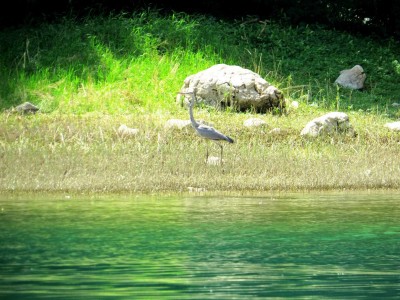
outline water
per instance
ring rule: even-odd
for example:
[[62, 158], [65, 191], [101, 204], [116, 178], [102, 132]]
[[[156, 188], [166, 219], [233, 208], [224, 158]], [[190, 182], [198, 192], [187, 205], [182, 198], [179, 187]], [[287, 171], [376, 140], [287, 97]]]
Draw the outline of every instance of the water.
[[269, 299], [400, 299], [400, 194], [356, 195], [298, 195], [256, 196], [258, 197], [183, 197], [126, 197], [48, 197], [0, 196], [0, 299]]

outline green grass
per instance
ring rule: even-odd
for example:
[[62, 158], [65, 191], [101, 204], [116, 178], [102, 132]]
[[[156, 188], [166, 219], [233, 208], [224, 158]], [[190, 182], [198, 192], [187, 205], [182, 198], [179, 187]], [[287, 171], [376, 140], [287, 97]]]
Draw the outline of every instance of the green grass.
[[[293, 27], [275, 23], [251, 20], [228, 22], [202, 16], [192, 16], [179, 13], [163, 16], [152, 10], [129, 15], [89, 18], [79, 21], [69, 18], [62, 19], [59, 23], [44, 24], [36, 28], [11, 29], [0, 32], [1, 62], [0, 108], [5, 109], [25, 101], [30, 101], [38, 105], [46, 112], [58, 111], [77, 113], [96, 111], [111, 113], [121, 113], [138, 110], [153, 111], [175, 109], [174, 97], [187, 76], [218, 63], [235, 64], [255, 71], [284, 91], [287, 98], [310, 104], [315, 103], [326, 109], [383, 111], [393, 115], [397, 113], [389, 108], [392, 102], [400, 101], [399, 43], [391, 40], [381, 41], [318, 27]], [[356, 63], [362, 65], [367, 74], [366, 90], [353, 92], [343, 89], [337, 91], [333, 83], [341, 70], [353, 67]]]
[[[399, 136], [386, 130], [383, 125], [399, 117], [398, 108], [390, 104], [400, 101], [400, 44], [392, 40], [377, 40], [315, 26], [292, 27], [287, 25], [248, 19], [229, 22], [204, 16], [180, 14], [161, 15], [154, 10], [132, 14], [82, 19], [65, 18], [56, 23], [45, 23], [35, 28], [6, 29], [0, 32], [0, 179], [0, 190], [51, 191], [186, 191], [190, 186], [210, 190], [232, 190], [237, 191], [399, 188], [400, 184]], [[290, 109], [285, 115], [223, 112], [208, 107], [196, 108], [195, 118], [212, 122], [216, 127], [236, 140], [234, 145], [224, 145], [224, 166], [209, 166], [204, 163], [206, 142], [195, 135], [191, 128], [180, 131], [165, 131], [164, 122], [171, 118], [189, 119], [187, 111], [175, 103], [175, 98], [186, 77], [218, 63], [233, 64], [254, 70], [284, 92], [286, 99], [300, 102], [299, 110]], [[301, 138], [299, 132], [309, 120], [333, 110], [346, 111], [358, 134], [356, 137], [336, 136], [314, 139]], [[352, 91], [336, 87], [333, 83], [342, 69], [352, 68], [356, 64], [362, 65], [367, 75], [365, 91]], [[31, 116], [11, 114], [8, 109], [29, 100], [41, 108], [41, 113]], [[242, 124], [245, 119], [254, 116], [265, 119], [269, 126], [264, 129], [246, 129]], [[140, 129], [137, 138], [123, 138], [116, 133], [120, 123]], [[218, 156], [220, 149], [210, 144], [211, 155]], [[282, 134], [276, 135], [269, 133], [271, 128], [282, 128]]]

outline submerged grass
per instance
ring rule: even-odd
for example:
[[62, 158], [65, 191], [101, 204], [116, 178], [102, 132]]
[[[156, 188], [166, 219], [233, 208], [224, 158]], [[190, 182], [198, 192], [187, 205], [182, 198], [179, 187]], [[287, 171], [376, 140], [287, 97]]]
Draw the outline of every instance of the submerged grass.
[[[400, 184], [399, 136], [386, 130], [383, 125], [399, 116], [399, 110], [391, 103], [400, 102], [399, 42], [391, 40], [380, 41], [314, 26], [295, 27], [254, 19], [227, 22], [207, 17], [176, 13], [164, 16], [150, 10], [130, 15], [97, 17], [80, 20], [66, 18], [57, 23], [43, 24], [37, 28], [6, 29], [0, 32], [0, 127], [0, 191], [100, 191], [105, 192], [134, 191], [138, 192], [203, 190], [212, 191], [236, 191], [358, 189], [398, 188]], [[283, 115], [224, 112], [205, 107], [195, 110], [196, 118], [210, 121], [220, 130], [235, 139], [236, 143], [224, 147], [224, 165], [211, 166], [204, 163], [207, 142], [196, 136], [192, 128], [169, 131], [164, 128], [165, 121], [171, 118], [188, 119], [187, 110], [175, 104], [175, 97], [185, 77], [218, 63], [234, 64], [254, 70], [284, 92], [286, 98], [300, 102], [300, 107]], [[309, 120], [334, 109], [347, 112], [358, 136], [333, 136], [315, 139], [300, 138], [299, 133]], [[342, 69], [350, 68], [361, 63], [367, 74], [366, 90], [354, 91], [338, 88], [332, 84]], [[41, 108], [41, 114], [25, 116], [12, 114], [8, 109], [28, 100]], [[248, 117], [259, 117], [267, 122], [268, 128], [248, 129], [241, 124]], [[121, 123], [140, 130], [137, 136], [129, 138], [118, 135], [117, 129]], [[218, 156], [219, 148], [209, 144], [211, 155]], [[281, 128], [280, 134], [270, 133], [271, 128]]]

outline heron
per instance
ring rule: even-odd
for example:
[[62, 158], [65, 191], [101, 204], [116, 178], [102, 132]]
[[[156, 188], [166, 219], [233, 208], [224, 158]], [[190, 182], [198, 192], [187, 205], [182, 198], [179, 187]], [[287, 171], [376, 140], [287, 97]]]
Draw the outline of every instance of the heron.
[[[229, 143], [234, 143], [233, 139], [223, 134], [214, 128], [213, 127], [198, 123], [194, 118], [193, 113], [193, 108], [195, 104], [196, 100], [196, 95], [194, 91], [192, 92], [180, 92], [179, 94], [187, 95], [191, 95], [191, 100], [189, 106], [189, 111], [190, 119], [192, 126], [200, 137], [210, 140], [216, 143], [220, 147], [221, 151], [221, 162], [222, 164], [223, 147], [220, 141], [225, 141]], [[208, 148], [207, 146], [206, 159], [206, 163], [208, 160]]]

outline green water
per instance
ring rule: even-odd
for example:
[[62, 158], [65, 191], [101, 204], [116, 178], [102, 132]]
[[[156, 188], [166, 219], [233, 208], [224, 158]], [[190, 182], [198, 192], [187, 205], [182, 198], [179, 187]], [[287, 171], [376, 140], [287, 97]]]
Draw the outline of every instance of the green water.
[[286, 299], [400, 299], [400, 194], [354, 195], [309, 195], [305, 194], [247, 197], [203, 196], [151, 197], [140, 196], [89, 197], [48, 197], [0, 196], [0, 299], [263, 299], [267, 298]]

